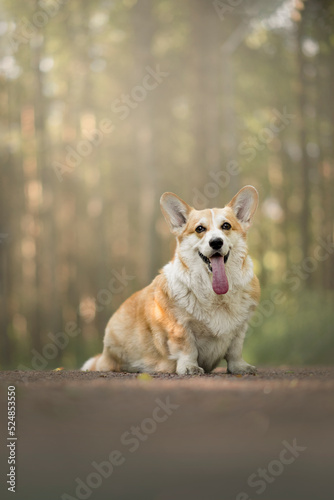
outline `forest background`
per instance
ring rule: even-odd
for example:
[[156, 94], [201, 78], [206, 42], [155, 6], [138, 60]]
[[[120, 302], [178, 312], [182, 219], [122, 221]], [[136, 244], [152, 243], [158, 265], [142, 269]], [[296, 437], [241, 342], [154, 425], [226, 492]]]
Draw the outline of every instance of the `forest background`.
[[245, 345], [245, 359], [254, 364], [332, 364], [334, 349], [334, 247], [333, 243], [334, 201], [334, 4], [328, 0], [289, 1], [119, 0], [53, 0], [35, 1], [0, 1], [0, 170], [0, 368], [52, 369], [56, 367], [75, 368], [90, 355], [101, 351], [103, 332], [109, 317], [130, 294], [148, 284], [172, 255], [175, 243], [159, 210], [160, 194], [171, 190], [197, 208], [223, 206], [244, 184], [253, 184], [260, 193], [260, 204], [249, 238], [250, 251], [262, 288], [261, 306], [253, 317]]

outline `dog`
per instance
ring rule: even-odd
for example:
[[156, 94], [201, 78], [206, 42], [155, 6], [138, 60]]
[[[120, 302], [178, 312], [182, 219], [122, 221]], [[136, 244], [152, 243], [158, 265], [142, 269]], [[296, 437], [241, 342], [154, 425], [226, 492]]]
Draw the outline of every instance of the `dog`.
[[137, 372], [167, 372], [182, 375], [198, 375], [211, 372], [224, 358], [227, 363], [227, 372], [233, 374], [255, 374], [256, 368], [243, 360], [242, 355], [243, 344], [249, 320], [259, 301], [260, 295], [260, 284], [254, 273], [252, 260], [248, 254], [246, 236], [258, 204], [258, 192], [253, 186], [244, 186], [223, 209], [195, 210], [175, 194], [168, 192], [163, 194], [160, 201], [162, 212], [171, 231], [176, 237], [176, 250], [173, 258], [160, 272], [150, 285], [134, 294], [123, 303], [110, 319], [106, 327], [103, 352], [85, 362], [81, 370]]

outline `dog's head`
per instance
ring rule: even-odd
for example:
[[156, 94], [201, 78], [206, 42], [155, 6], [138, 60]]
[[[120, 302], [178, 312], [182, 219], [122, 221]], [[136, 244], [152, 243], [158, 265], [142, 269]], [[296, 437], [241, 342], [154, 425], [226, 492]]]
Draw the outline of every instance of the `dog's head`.
[[186, 268], [192, 268], [198, 265], [204, 266], [207, 273], [212, 276], [212, 288], [217, 295], [228, 293], [229, 286], [227, 272], [229, 265], [241, 266], [247, 254], [246, 235], [258, 204], [258, 192], [253, 186], [244, 186], [223, 209], [207, 209], [199, 211], [191, 207], [176, 195], [172, 193], [164, 193], [160, 201], [163, 214], [173, 234], [177, 237], [179, 258]]

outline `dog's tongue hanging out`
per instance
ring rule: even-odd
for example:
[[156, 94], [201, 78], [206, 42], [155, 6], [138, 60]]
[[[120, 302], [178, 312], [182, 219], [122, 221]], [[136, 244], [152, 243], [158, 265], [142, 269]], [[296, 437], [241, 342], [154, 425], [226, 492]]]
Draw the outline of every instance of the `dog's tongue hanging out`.
[[226, 294], [229, 288], [229, 286], [225, 270], [224, 259], [222, 256], [212, 256], [210, 260], [211, 260], [212, 273], [213, 273], [212, 285], [213, 289], [216, 294]]

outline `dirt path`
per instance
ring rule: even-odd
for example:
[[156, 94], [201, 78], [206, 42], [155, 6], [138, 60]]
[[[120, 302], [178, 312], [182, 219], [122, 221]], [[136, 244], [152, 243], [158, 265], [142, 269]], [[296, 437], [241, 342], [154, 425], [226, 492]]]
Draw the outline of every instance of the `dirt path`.
[[[14, 498], [18, 500], [90, 499], [113, 500], [214, 500], [218, 499], [237, 500], [261, 499], [270, 500], [328, 500], [333, 498], [334, 388], [334, 368], [299, 368], [283, 367], [279, 369], [262, 369], [257, 376], [235, 377], [220, 371], [200, 377], [180, 377], [173, 375], [141, 376], [126, 374], [68, 371], [44, 372], [0, 372], [1, 434], [1, 498]], [[15, 385], [17, 412], [16, 470], [17, 482], [15, 495], [6, 491], [7, 457], [10, 449], [6, 447], [7, 427], [7, 385]]]

